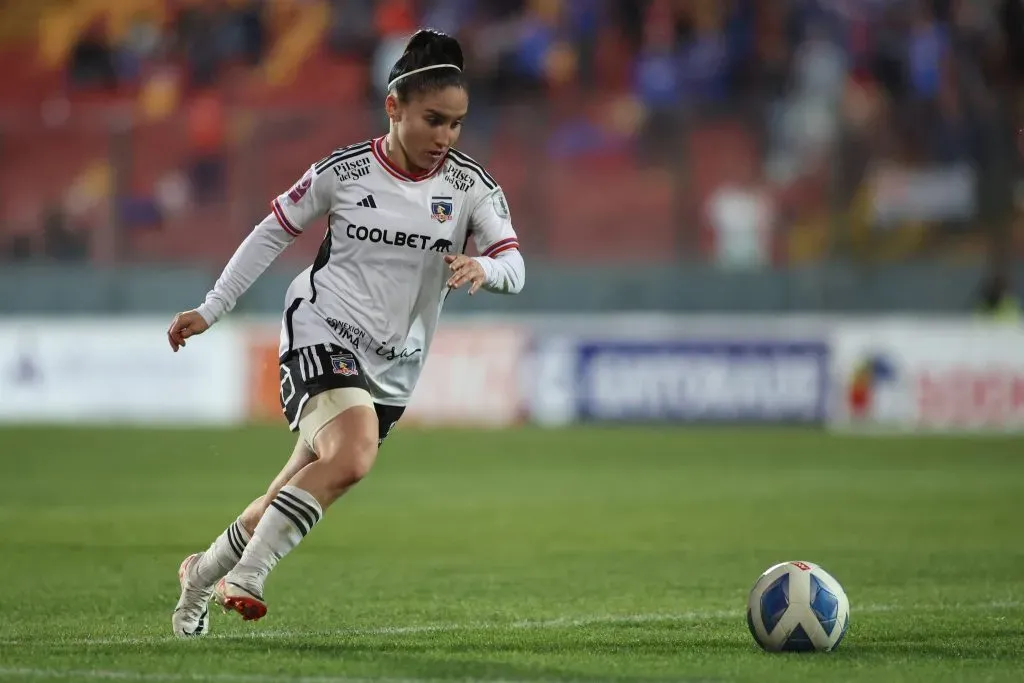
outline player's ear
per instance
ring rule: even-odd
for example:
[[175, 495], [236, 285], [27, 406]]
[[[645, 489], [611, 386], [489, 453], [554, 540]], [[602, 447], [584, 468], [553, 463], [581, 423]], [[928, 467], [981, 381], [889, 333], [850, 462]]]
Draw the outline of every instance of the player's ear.
[[397, 122], [401, 121], [402, 115], [400, 104], [397, 98], [394, 94], [389, 93], [386, 97], [385, 102], [385, 110], [390, 121]]

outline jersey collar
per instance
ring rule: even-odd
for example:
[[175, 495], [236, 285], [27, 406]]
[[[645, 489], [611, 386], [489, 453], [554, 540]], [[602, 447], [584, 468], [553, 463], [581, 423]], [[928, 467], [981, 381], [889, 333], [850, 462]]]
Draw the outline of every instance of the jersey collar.
[[385, 136], [381, 136], [373, 140], [371, 147], [373, 155], [381, 166], [391, 175], [401, 180], [409, 182], [416, 182], [428, 179], [436, 174], [444, 164], [447, 158], [447, 154], [439, 161], [433, 169], [421, 174], [411, 174], [403, 170], [394, 164], [388, 157], [385, 151], [384, 144]]

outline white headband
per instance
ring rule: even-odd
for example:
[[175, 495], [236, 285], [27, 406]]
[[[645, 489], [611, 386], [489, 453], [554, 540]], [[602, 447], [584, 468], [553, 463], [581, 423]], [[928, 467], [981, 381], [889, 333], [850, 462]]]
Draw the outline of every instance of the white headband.
[[409, 71], [397, 77], [390, 82], [387, 89], [390, 91], [398, 82], [408, 76], [418, 73], [434, 69], [443, 68], [453, 68], [461, 72], [461, 68], [454, 64], [437, 64], [423, 67]]

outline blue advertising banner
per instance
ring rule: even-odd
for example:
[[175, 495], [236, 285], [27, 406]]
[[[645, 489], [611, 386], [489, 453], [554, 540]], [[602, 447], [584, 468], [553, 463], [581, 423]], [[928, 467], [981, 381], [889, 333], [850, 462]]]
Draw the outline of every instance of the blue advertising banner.
[[772, 422], [821, 422], [825, 420], [827, 407], [828, 345], [823, 341], [702, 340], [698, 341], [605, 342], [585, 341], [576, 346], [574, 381], [576, 419], [602, 421]]

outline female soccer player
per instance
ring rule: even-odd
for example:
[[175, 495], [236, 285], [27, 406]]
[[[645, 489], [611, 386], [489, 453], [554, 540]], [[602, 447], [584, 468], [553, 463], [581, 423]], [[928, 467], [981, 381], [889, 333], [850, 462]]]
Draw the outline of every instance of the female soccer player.
[[[402, 414], [420, 374], [447, 294], [460, 286], [514, 295], [524, 287], [525, 268], [503, 193], [492, 177], [470, 157], [454, 149], [469, 105], [461, 49], [454, 37], [424, 29], [413, 36], [391, 71], [385, 107], [390, 123], [387, 135], [339, 149], [310, 167], [294, 186], [271, 202], [272, 211], [240, 245], [201, 306], [175, 316], [167, 334], [174, 352], [226, 314], [271, 262], [315, 221], [326, 216], [328, 229], [313, 264], [295, 278], [288, 288], [280, 342], [281, 404], [290, 429], [300, 435], [290, 459], [270, 485], [204, 552], [188, 556], [179, 567], [181, 594], [171, 620], [174, 633], [183, 636], [207, 634], [209, 599], [251, 621], [265, 616], [264, 581], [277, 562], [297, 545], [334, 501], [370, 472], [380, 444]], [[463, 253], [471, 236], [481, 256], [470, 258]]]

